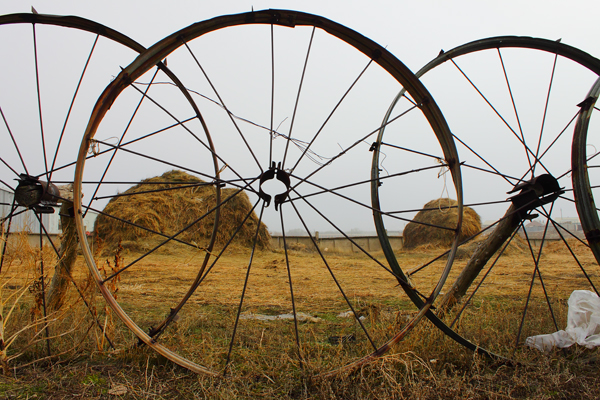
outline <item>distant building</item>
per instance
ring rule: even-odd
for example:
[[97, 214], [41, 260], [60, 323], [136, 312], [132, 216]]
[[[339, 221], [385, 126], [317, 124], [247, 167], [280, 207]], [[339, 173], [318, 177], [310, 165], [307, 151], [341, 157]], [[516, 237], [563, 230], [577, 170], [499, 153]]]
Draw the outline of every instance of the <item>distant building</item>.
[[[40, 222], [32, 210], [19, 213], [12, 218], [10, 229], [11, 232], [20, 232], [24, 231], [36, 234], [40, 234]], [[55, 212], [51, 214], [41, 214], [40, 218], [47, 234], [54, 235], [62, 233], [60, 222], [59, 208], [55, 206]], [[4, 218], [9, 215], [13, 205], [14, 197], [13, 193], [7, 190], [0, 188], [0, 217]], [[98, 213], [89, 211], [84, 219], [84, 223], [86, 231], [92, 231]], [[18, 207], [17, 212], [22, 211], [23, 207]], [[6, 225], [3, 229], [7, 229]]]

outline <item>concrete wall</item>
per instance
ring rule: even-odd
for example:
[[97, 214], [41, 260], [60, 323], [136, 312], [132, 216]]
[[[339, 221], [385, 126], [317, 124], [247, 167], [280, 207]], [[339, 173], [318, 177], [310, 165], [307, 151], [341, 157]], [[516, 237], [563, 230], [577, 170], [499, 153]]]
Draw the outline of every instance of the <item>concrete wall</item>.
[[[359, 237], [352, 237], [348, 239], [344, 237], [336, 237], [316, 238], [317, 242], [321, 250], [342, 252], [361, 252], [360, 248], [370, 252], [377, 251], [381, 251], [380, 243], [377, 236], [363, 236]], [[299, 243], [309, 248], [313, 248], [313, 243], [310, 237], [304, 236], [285, 236], [288, 246], [294, 243]], [[401, 250], [403, 245], [403, 240], [402, 236], [389, 236], [391, 246], [395, 250]], [[274, 249], [283, 248], [283, 236], [272, 236], [271, 243]]]

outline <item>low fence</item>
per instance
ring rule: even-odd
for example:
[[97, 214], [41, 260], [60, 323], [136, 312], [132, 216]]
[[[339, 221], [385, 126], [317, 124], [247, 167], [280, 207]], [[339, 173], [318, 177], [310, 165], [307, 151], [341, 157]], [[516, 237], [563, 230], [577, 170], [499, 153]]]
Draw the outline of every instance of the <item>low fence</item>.
[[[361, 252], [360, 248], [370, 252], [382, 251], [378, 236], [359, 236], [347, 238], [343, 237], [319, 237], [318, 234], [315, 238], [321, 250], [328, 252]], [[313, 243], [310, 237], [306, 236], [286, 236], [285, 239], [288, 245], [292, 248], [298, 244], [309, 249], [313, 247]], [[388, 238], [394, 252], [403, 248], [403, 236], [389, 236]], [[542, 241], [561, 241], [560, 237], [547, 237], [544, 239], [530, 236], [529, 239], [535, 247], [539, 247]], [[60, 246], [61, 234], [50, 234], [49, 236], [43, 235], [44, 244], [48, 244], [48, 236], [51, 237], [52, 241], [58, 250]], [[271, 244], [274, 249], [279, 249], [283, 248], [284, 244], [283, 236], [272, 236], [271, 240]], [[30, 244], [34, 247], [39, 246], [40, 240], [39, 234], [29, 233], [27, 237]], [[91, 247], [95, 246], [90, 235], [88, 242]], [[9, 234], [9, 240], [15, 240], [14, 234]], [[581, 240], [585, 240], [584, 236]]]
[[[316, 234], [315, 239], [320, 249], [324, 251], [345, 252], [361, 252], [360, 248], [370, 252], [377, 251], [382, 251], [378, 236], [360, 236], [347, 238], [343, 237], [320, 237]], [[313, 243], [310, 237], [304, 236], [286, 236], [285, 239], [289, 247], [294, 248], [294, 244], [299, 244], [309, 249], [313, 247]], [[540, 237], [542, 235], [533, 235], [528, 238], [534, 247], [539, 247], [543, 241], [550, 242], [559, 241], [563, 240], [558, 235], [548, 236], [544, 238]], [[403, 249], [403, 236], [388, 236], [389, 241], [394, 251]], [[276, 249], [282, 249], [284, 246], [283, 236], [272, 236], [271, 241], [272, 247]], [[584, 236], [581, 240], [585, 240]]]
[[[347, 238], [343, 237], [320, 237], [316, 234], [315, 239], [320, 249], [324, 251], [341, 252], [361, 252], [360, 248], [370, 252], [381, 251], [380, 239], [376, 236], [359, 236]], [[285, 236], [285, 240], [288, 246], [293, 248], [294, 244], [299, 244], [305, 246], [309, 249], [314, 246], [311, 238], [307, 236]], [[403, 246], [403, 236], [389, 236], [389, 240], [393, 250], [400, 250]], [[271, 241], [272, 247], [278, 249], [284, 247], [284, 240], [283, 236], [272, 236]]]

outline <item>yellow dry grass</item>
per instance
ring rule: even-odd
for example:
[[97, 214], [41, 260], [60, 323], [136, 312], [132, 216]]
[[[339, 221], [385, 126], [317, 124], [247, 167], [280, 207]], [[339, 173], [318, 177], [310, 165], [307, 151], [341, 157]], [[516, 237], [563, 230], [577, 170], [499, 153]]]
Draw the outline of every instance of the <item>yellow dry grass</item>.
[[[380, 344], [402, 328], [415, 309], [389, 272], [363, 255], [352, 253], [325, 254], [326, 264], [317, 253], [291, 252], [289, 262], [297, 311], [319, 318], [319, 322], [300, 322], [299, 329], [303, 353], [312, 372], [324, 372], [372, 351], [368, 344], [334, 345], [327, 342], [331, 336], [354, 335], [360, 340], [361, 332], [353, 318], [339, 318], [339, 314], [349, 309], [330, 273], [329, 267], [357, 312], [366, 317], [365, 326], [376, 331], [373, 337]], [[213, 268], [180, 314], [180, 319], [159, 339], [176, 351], [197, 362], [216, 368], [222, 367], [230, 342], [231, 335], [249, 266], [250, 270], [241, 313], [276, 315], [292, 312], [288, 271], [284, 253], [280, 251], [258, 251], [250, 264], [249, 249], [239, 246], [225, 254]], [[151, 254], [126, 271], [115, 284], [117, 300], [140, 327], [148, 329], [163, 319], [184, 295], [202, 263], [205, 253], [198, 249], [188, 249], [181, 247], [176, 252]], [[478, 293], [478, 299], [463, 317], [457, 329], [466, 336], [498, 352], [504, 352], [512, 346], [514, 321], [519, 319], [534, 269], [530, 253], [515, 252], [500, 258]], [[299, 368], [292, 321], [259, 321], [240, 319], [232, 356], [234, 372], [243, 374], [273, 368], [280, 371]], [[556, 243], [549, 245], [540, 263], [540, 270], [555, 307], [559, 324], [564, 327], [566, 315], [565, 302], [573, 289], [589, 289], [564, 244]], [[395, 351], [409, 351], [439, 358], [454, 357], [457, 353], [433, 339], [440, 340], [441, 334], [434, 329], [427, 337], [412, 336], [397, 347]], [[396, 253], [398, 262], [405, 271], [413, 270], [440, 253], [438, 248], [432, 247]], [[436, 283], [446, 260], [441, 260], [410, 277], [412, 284], [426, 295]], [[119, 324], [112, 324], [111, 338], [128, 359], [143, 351], [130, 348], [136, 339]], [[2, 279], [13, 279], [16, 286], [25, 281], [21, 271], [28, 262], [17, 254], [11, 252], [13, 259], [9, 269], [2, 271]], [[594, 280], [599, 279], [598, 267], [588, 249], [574, 242], [570, 245]], [[543, 299], [538, 277], [533, 292], [531, 313], [543, 313]], [[74, 275], [82, 288], [88, 281], [88, 275], [82, 260], [78, 259]], [[549, 333], [555, 330], [550, 322], [545, 320], [535, 326], [542, 331], [532, 333]], [[458, 259], [447, 282], [452, 281], [467, 261]], [[111, 256], [98, 259], [98, 265], [110, 270], [108, 263], [115, 264]], [[95, 299], [103, 323], [110, 313], [102, 310], [102, 299]], [[123, 266], [140, 255], [133, 252], [125, 255]], [[76, 315], [89, 326], [90, 322], [85, 309]], [[94, 327], [91, 335], [97, 343], [101, 336]], [[52, 274], [52, 261], [48, 259], [46, 273]], [[417, 331], [427, 330], [428, 323], [422, 323]], [[382, 254], [376, 254], [377, 259], [386, 265]], [[77, 300], [77, 295], [71, 290], [71, 298]]]

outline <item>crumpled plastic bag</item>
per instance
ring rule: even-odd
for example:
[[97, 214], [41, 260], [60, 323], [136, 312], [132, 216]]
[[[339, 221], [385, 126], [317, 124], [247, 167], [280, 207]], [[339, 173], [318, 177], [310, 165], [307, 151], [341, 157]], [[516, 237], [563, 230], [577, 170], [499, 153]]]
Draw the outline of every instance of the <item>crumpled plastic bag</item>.
[[527, 346], [536, 348], [542, 351], [548, 351], [555, 347], [563, 348], [568, 347], [576, 343], [589, 348], [593, 348], [600, 345], [600, 298], [596, 293], [586, 290], [576, 290], [571, 295], [568, 301], [567, 327], [563, 330], [551, 334], [547, 334], [528, 337], [525, 342]]

